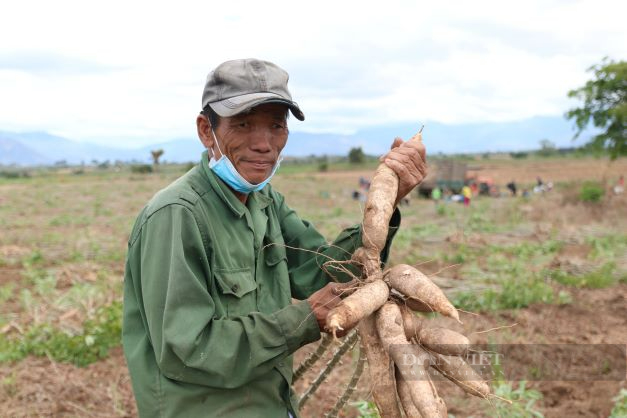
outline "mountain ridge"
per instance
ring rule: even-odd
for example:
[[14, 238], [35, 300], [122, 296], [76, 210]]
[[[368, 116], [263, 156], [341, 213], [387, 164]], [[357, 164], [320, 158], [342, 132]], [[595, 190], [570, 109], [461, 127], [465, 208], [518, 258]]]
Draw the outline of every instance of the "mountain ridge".
[[[82, 142], [40, 131], [19, 133], [0, 130], [0, 165], [51, 165], [62, 161], [69, 164], [90, 164], [104, 161], [151, 162], [150, 151], [161, 148], [165, 151], [161, 160], [171, 162], [183, 162], [196, 161], [204, 148], [197, 138], [180, 138], [131, 149], [100, 145], [88, 142]], [[458, 124], [444, 124], [436, 122], [426, 122], [423, 134], [428, 153], [437, 154], [526, 151], [538, 148], [541, 140], [549, 140], [558, 147], [573, 147], [586, 142], [589, 136], [583, 135], [576, 142], [572, 140], [573, 131], [569, 122], [560, 117], [544, 116], [509, 122]], [[303, 157], [313, 155], [346, 155], [352, 147], [361, 147], [366, 154], [377, 155], [385, 153], [396, 135], [408, 140], [419, 128], [418, 124], [406, 122], [374, 126], [359, 130], [353, 134], [313, 133], [293, 131], [282, 154], [288, 157]]]

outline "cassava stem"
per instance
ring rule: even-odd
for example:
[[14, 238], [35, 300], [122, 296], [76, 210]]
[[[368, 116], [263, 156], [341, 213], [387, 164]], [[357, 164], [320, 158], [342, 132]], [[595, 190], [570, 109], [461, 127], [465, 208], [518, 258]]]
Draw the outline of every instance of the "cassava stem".
[[332, 336], [328, 334], [323, 334], [321, 341], [314, 352], [309, 355], [300, 365], [296, 370], [293, 375], [292, 385], [299, 380], [311, 367], [315, 362], [319, 360], [326, 351], [331, 344], [333, 340]]

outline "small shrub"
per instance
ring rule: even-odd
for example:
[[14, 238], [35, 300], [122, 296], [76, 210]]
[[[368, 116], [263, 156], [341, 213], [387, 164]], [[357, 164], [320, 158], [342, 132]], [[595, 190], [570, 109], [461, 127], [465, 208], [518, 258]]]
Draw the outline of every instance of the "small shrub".
[[579, 197], [581, 201], [586, 202], [595, 203], [599, 202], [603, 198], [605, 191], [603, 187], [599, 184], [595, 182], [585, 182], [581, 188]]
[[143, 174], [152, 173], [153, 171], [153, 167], [152, 165], [144, 164], [134, 164], [136, 165], [131, 165], [131, 172], [134, 173], [139, 174]]

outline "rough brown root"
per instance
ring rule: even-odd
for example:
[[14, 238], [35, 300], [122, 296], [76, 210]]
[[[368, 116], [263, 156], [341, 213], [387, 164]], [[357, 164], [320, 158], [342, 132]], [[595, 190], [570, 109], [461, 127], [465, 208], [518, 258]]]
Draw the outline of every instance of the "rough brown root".
[[329, 331], [335, 334], [339, 330], [343, 330], [352, 328], [361, 320], [374, 312], [385, 303], [389, 295], [389, 288], [382, 280], [377, 280], [366, 284], [351, 295], [347, 297], [337, 306], [328, 313], [326, 322]]
[[[412, 399], [414, 404], [424, 418], [440, 418], [438, 406], [425, 365], [429, 360], [429, 355], [418, 345], [409, 344], [405, 336], [400, 308], [394, 303], [387, 303], [376, 312], [377, 327], [383, 346], [387, 349], [390, 356], [398, 367], [402, 377], [408, 384]], [[411, 367], [407, 367], [407, 359], [409, 355], [412, 359]]]
[[395, 395], [396, 391], [395, 382], [392, 366], [388, 353], [384, 349], [377, 332], [375, 319], [373, 315], [363, 319], [359, 324], [358, 330], [362, 345], [367, 358], [369, 373], [372, 384], [372, 393], [380, 415], [383, 418], [401, 418], [401, 412]]
[[458, 356], [446, 356], [435, 353], [431, 353], [432, 357], [432, 361], [431, 366], [437, 370], [443, 375], [461, 388], [467, 393], [482, 398], [487, 398], [490, 393], [490, 387], [484, 379], [462, 358]]
[[383, 163], [381, 163], [376, 170], [368, 193], [368, 198], [365, 206], [362, 235], [362, 242], [364, 247], [371, 250], [379, 252], [383, 249], [387, 238], [390, 219], [394, 210], [398, 189], [399, 179], [393, 170]]
[[440, 414], [440, 418], [448, 418], [448, 414], [447, 407], [444, 401], [441, 397], [438, 396], [436, 400]]
[[469, 342], [468, 338], [463, 335], [451, 330], [444, 328], [423, 328], [419, 331], [418, 338], [418, 343], [437, 353], [450, 356], [464, 356], [468, 353]]
[[432, 306], [430, 306], [418, 300], [411, 298], [405, 298], [404, 300], [404, 304], [410, 309], [417, 312], [422, 312], [426, 313], [435, 312], [435, 311]]
[[408, 384], [401, 376], [399, 371], [397, 369], [396, 374], [396, 379], [397, 389], [400, 401], [405, 414], [409, 418], [422, 418], [420, 413], [414, 404], [411, 395], [411, 390]]
[[403, 323], [404, 331], [407, 339], [410, 341], [414, 339], [418, 340], [420, 331], [422, 328], [422, 320], [417, 316], [409, 309], [404, 306], [401, 306], [401, 311]]
[[395, 289], [406, 296], [421, 302], [432, 309], [432, 310], [453, 318], [460, 322], [458, 313], [454, 306], [450, 303], [440, 288], [431, 281], [428, 277], [412, 266], [401, 264], [394, 267], [388, 270], [384, 278], [394, 290]]
[[380, 251], [374, 250], [370, 250], [360, 246], [353, 254], [352, 261], [361, 268], [363, 277], [368, 281], [372, 281], [382, 279], [381, 266]]

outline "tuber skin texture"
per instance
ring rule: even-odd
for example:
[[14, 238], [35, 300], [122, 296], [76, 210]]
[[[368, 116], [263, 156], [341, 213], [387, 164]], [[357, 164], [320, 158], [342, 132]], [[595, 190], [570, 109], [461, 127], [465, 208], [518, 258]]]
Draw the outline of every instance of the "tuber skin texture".
[[431, 367], [435, 368], [443, 375], [465, 391], [466, 393], [483, 398], [487, 398], [490, 393], [490, 388], [486, 381], [462, 358], [457, 356], [447, 356], [431, 353], [432, 357]]
[[401, 312], [405, 334], [407, 339], [410, 341], [414, 339], [418, 340], [420, 331], [423, 326], [422, 320], [417, 316], [411, 310], [404, 306], [401, 306]]
[[380, 413], [381, 417], [390, 418], [401, 418], [401, 412], [395, 394], [396, 392], [395, 381], [392, 370], [390, 358], [383, 346], [377, 332], [374, 314], [370, 315], [362, 320], [359, 324], [358, 329], [362, 344], [362, 347], [367, 348], [366, 353], [371, 381], [373, 386], [372, 391], [373, 397]]
[[422, 418], [420, 413], [414, 404], [411, 395], [411, 390], [407, 382], [400, 376], [400, 372], [396, 369], [396, 379], [397, 389], [400, 401], [405, 414], [409, 418]]
[[389, 284], [394, 289], [406, 296], [417, 300], [430, 307], [435, 311], [455, 319], [461, 323], [458, 312], [446, 297], [439, 287], [432, 282], [429, 278], [414, 267], [404, 264], [400, 264], [389, 269], [384, 278]]
[[410, 309], [416, 312], [422, 312], [426, 313], [435, 312], [435, 311], [432, 307], [427, 305], [419, 300], [408, 297], [404, 299], [404, 304]]
[[432, 351], [449, 356], [464, 356], [468, 353], [469, 342], [468, 338], [463, 335], [451, 330], [444, 328], [422, 328], [418, 334], [417, 342]]
[[368, 195], [364, 213], [362, 237], [362, 243], [364, 248], [379, 252], [383, 249], [387, 238], [389, 222], [393, 212], [398, 190], [399, 179], [395, 172], [385, 164], [380, 164], [375, 172]]
[[339, 331], [347, 330], [353, 327], [360, 321], [374, 312], [382, 306], [387, 301], [389, 294], [389, 288], [383, 281], [377, 280], [366, 284], [349, 296], [342, 300], [342, 302], [328, 313], [326, 320], [326, 325], [330, 332], [335, 334]]
[[[410, 345], [405, 336], [400, 308], [394, 303], [387, 303], [377, 311], [376, 315], [377, 329], [384, 347], [388, 352], [390, 356], [397, 365], [403, 364], [404, 358], [407, 349], [411, 349], [417, 360], [413, 367], [420, 368], [425, 372], [421, 374], [419, 370], [414, 376], [407, 368], [400, 367], [401, 376], [408, 384], [412, 399], [414, 404], [424, 418], [440, 418], [440, 414], [436, 397], [433, 391], [431, 383], [424, 368], [425, 363], [430, 360], [429, 356], [419, 345]], [[425, 378], [418, 378], [415, 376], [425, 376]]]

